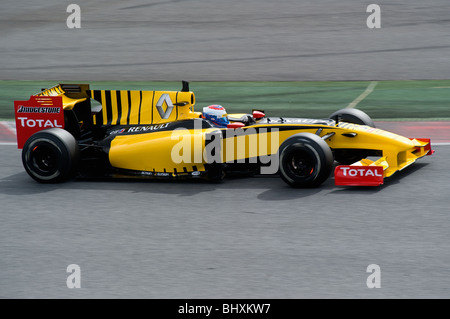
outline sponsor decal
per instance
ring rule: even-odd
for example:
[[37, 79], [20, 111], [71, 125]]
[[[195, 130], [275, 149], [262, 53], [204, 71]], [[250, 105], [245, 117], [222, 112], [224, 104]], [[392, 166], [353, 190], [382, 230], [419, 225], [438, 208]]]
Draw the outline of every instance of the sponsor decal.
[[61, 128], [64, 126], [57, 123], [59, 122], [56, 120], [33, 119], [25, 117], [16, 117], [19, 122], [21, 127], [36, 128], [34, 127], [43, 128], [48, 128], [57, 127]]
[[345, 186], [378, 186], [383, 184], [383, 166], [348, 166], [342, 165], [336, 167], [335, 172], [335, 184]]
[[165, 124], [152, 125], [144, 126], [128, 127], [115, 130], [111, 131], [108, 135], [115, 135], [125, 133], [132, 133], [141, 132], [154, 131], [162, 129], [167, 128], [170, 123], [163, 123]]
[[127, 129], [127, 133], [140, 132], [153, 131], [165, 128], [167, 128], [170, 123], [163, 123], [165, 124], [153, 125], [145, 126], [131, 127]]
[[157, 171], [156, 176], [163, 177], [169, 177], [170, 175], [170, 173], [164, 172], [158, 172]]
[[153, 172], [143, 171], [142, 170], [141, 175], [148, 176], [153, 176], [154, 175]]
[[57, 107], [28, 107], [21, 105], [19, 105], [17, 112], [18, 113], [46, 113], [57, 114], [61, 112], [61, 109]]
[[115, 130], [110, 132], [109, 135], [113, 135], [120, 134], [126, 131], [126, 130], [125, 128], [121, 128], [123, 129]]
[[149, 176], [166, 177], [170, 177], [171, 175], [171, 173], [165, 172], [156, 172], [156, 173], [149, 171], [142, 171], [141, 170], [140, 175], [145, 176]]
[[[158, 101], [156, 105], [156, 107], [161, 118], [162, 119], [168, 119], [174, 107], [169, 95], [169, 94], [164, 93], [166, 94], [162, 94]], [[164, 102], [166, 103], [167, 107], [165, 111], [163, 110], [163, 106]]]
[[369, 168], [370, 167], [364, 168], [357, 168], [359, 169], [348, 167], [343, 167], [341, 168], [343, 176], [349, 176], [353, 177], [360, 176], [358, 177], [377, 176], [384, 176], [378, 170]]

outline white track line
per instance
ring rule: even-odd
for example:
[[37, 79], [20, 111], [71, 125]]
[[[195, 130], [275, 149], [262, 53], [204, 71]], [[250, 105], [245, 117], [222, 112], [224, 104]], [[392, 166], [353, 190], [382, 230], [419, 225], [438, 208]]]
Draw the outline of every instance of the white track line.
[[373, 92], [378, 83], [378, 81], [372, 81], [367, 87], [365, 91], [347, 106], [346, 108], [354, 108], [363, 100], [370, 94]]

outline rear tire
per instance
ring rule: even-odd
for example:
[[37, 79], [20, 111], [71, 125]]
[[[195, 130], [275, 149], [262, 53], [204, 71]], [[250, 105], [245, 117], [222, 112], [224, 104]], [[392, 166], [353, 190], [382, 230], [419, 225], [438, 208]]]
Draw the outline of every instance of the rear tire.
[[70, 133], [62, 129], [56, 128], [52, 128], [37, 132], [30, 137], [26, 142], [22, 151], [22, 162], [25, 169], [32, 178], [41, 183], [55, 183], [62, 182], [74, 177], [78, 166], [79, 158], [79, 148], [76, 140]]
[[333, 165], [333, 155], [330, 148], [324, 140], [315, 134], [307, 133], [299, 133], [289, 138], [280, 146], [279, 157], [279, 172], [282, 179], [288, 184], [293, 187], [316, 187], [323, 183], [330, 175]]
[[[364, 112], [358, 109], [353, 109], [349, 108], [339, 110], [330, 115], [330, 118], [339, 121], [356, 124], [362, 125], [366, 125], [371, 127], [375, 127], [373, 120]], [[345, 165], [349, 165], [359, 161], [367, 157], [369, 153], [365, 150], [357, 149], [335, 149], [334, 152], [334, 157], [336, 161], [340, 164]]]

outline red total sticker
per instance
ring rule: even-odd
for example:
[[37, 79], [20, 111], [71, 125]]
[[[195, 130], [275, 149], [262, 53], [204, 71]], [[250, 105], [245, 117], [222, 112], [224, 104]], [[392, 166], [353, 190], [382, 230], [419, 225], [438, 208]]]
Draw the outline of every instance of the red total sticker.
[[352, 186], [378, 186], [383, 184], [383, 180], [384, 176], [382, 166], [350, 166], [342, 165], [336, 167], [335, 172], [335, 185]]

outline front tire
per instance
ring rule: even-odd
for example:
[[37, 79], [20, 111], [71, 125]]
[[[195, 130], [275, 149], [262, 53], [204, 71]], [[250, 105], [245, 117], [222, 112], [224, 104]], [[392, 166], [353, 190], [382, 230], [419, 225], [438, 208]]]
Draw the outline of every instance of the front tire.
[[375, 125], [372, 119], [364, 112], [358, 109], [349, 108], [345, 108], [337, 111], [332, 114], [331, 114], [329, 118], [337, 121], [341, 121], [351, 123], [362, 125], [366, 125], [371, 127], [375, 127]]
[[280, 146], [279, 157], [279, 172], [282, 179], [289, 185], [293, 187], [316, 187], [323, 183], [331, 174], [334, 159], [331, 150], [325, 141], [317, 135], [309, 133], [299, 133], [289, 138]]
[[73, 136], [68, 132], [62, 129], [56, 128], [52, 128], [37, 132], [28, 139], [25, 144], [22, 151], [22, 162], [25, 169], [32, 178], [41, 183], [56, 183], [65, 181], [71, 178], [75, 175], [78, 166], [79, 158], [79, 150], [77, 142]]

